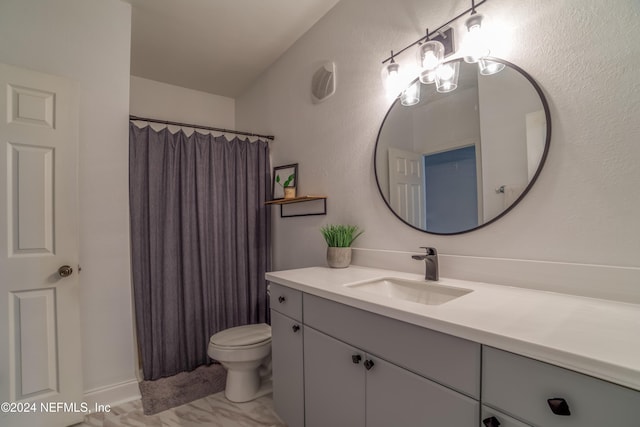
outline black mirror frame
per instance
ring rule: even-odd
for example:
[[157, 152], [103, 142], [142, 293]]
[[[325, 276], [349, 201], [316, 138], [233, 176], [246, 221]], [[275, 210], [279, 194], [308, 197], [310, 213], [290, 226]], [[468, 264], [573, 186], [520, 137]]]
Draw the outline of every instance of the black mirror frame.
[[[494, 57], [488, 57], [485, 59], [495, 62], [501, 63], [519, 72], [533, 87], [540, 98], [543, 106], [547, 128], [544, 151], [541, 157], [540, 162], [534, 175], [524, 190], [515, 201], [498, 215], [486, 222], [475, 227], [457, 232], [447, 233], [438, 233], [422, 229], [415, 226], [402, 219], [391, 206], [384, 194], [379, 181], [378, 176], [377, 163], [376, 159], [381, 132], [384, 125], [391, 111], [400, 101], [400, 97], [396, 98], [389, 108], [380, 126], [376, 139], [376, 143], [373, 156], [374, 171], [376, 182], [380, 195], [390, 211], [402, 222], [410, 227], [425, 233], [436, 235], [457, 235], [466, 233], [477, 230], [495, 222], [504, 216], [514, 208], [525, 197], [536, 181], [541, 172], [546, 161], [550, 146], [552, 128], [550, 111], [548, 102], [541, 88], [531, 75], [518, 66], [508, 61]], [[463, 60], [459, 58], [454, 60], [446, 61], [446, 63]], [[410, 83], [414, 83], [419, 80], [417, 78]]]

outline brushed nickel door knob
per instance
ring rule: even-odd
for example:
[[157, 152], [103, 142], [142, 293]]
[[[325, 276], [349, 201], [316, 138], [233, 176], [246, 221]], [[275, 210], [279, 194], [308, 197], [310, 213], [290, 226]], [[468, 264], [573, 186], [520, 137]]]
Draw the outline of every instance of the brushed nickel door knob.
[[67, 265], [62, 265], [64, 266], [59, 267], [58, 272], [59, 276], [63, 278], [70, 276], [73, 272], [73, 268]]

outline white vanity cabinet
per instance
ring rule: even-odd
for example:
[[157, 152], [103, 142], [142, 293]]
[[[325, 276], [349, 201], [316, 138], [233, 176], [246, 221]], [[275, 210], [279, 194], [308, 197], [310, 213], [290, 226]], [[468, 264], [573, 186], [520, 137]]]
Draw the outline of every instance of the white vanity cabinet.
[[632, 427], [640, 427], [640, 392], [559, 367], [494, 348], [483, 346], [483, 404], [502, 411], [533, 426], [556, 427], [599, 427], [603, 426]]
[[[459, 427], [476, 427], [479, 417], [480, 369], [480, 345], [463, 339], [457, 338], [308, 294], [302, 293], [302, 309], [298, 309], [297, 291], [271, 284], [274, 399], [276, 410], [289, 427], [366, 427], [375, 427], [433, 425], [449, 425]], [[284, 314], [303, 317], [303, 323]], [[300, 392], [300, 384], [304, 384], [304, 392]], [[292, 328], [297, 325], [299, 329], [294, 333]]]
[[272, 341], [273, 395], [275, 408], [281, 419], [290, 427], [304, 426], [304, 389], [303, 366], [303, 341], [302, 306], [302, 293], [298, 291], [271, 283], [270, 294]]
[[[345, 270], [316, 267], [268, 273], [267, 278], [280, 294], [271, 292], [273, 314], [274, 396], [277, 411], [290, 427], [347, 426], [556, 427], [640, 427], [640, 342], [638, 338], [640, 306], [596, 299], [450, 279], [441, 280], [443, 285], [472, 290], [461, 298], [439, 305], [410, 304], [399, 298], [386, 298], [357, 289], [354, 285], [381, 281], [399, 276], [399, 280], [420, 280], [419, 276], [385, 270], [351, 266]], [[298, 342], [291, 339], [293, 324], [299, 326]], [[289, 390], [281, 390], [288, 383], [296, 384]], [[569, 370], [578, 365], [580, 372]], [[556, 361], [554, 365], [540, 360]]]

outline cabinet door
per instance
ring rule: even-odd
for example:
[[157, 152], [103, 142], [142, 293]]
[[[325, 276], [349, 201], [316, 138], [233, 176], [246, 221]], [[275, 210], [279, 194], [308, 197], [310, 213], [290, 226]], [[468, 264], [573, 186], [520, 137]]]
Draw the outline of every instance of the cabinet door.
[[640, 427], [640, 392], [623, 387], [579, 373], [522, 356], [485, 346], [483, 350], [483, 403], [502, 411], [535, 426], [554, 427], [599, 427], [603, 426], [628, 427]]
[[365, 384], [364, 353], [355, 348], [306, 326], [304, 337], [305, 407], [306, 427], [365, 427]]
[[479, 414], [479, 402], [383, 360], [368, 356], [367, 360], [372, 361], [374, 365], [367, 370], [366, 385], [366, 427], [397, 427], [440, 426], [473, 427], [477, 426]]
[[300, 323], [271, 309], [272, 343], [273, 395], [275, 409], [282, 420], [290, 427], [304, 427], [304, 393], [303, 370], [303, 328]]

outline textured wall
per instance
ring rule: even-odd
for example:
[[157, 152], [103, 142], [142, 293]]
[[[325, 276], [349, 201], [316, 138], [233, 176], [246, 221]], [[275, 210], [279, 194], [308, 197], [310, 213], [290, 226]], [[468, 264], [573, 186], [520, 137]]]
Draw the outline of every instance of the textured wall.
[[130, 98], [130, 114], [142, 117], [222, 128], [229, 129], [235, 129], [235, 99], [168, 84], [131, 75]]
[[[88, 391], [133, 381], [133, 394], [137, 393], [135, 381], [135, 354], [133, 336], [129, 257], [128, 175], [128, 117], [131, 8], [129, 4], [115, 0], [62, 0], [54, 2], [43, 0], [1, 0], [0, 5], [0, 61], [52, 74], [61, 75], [79, 82], [80, 92], [79, 165], [79, 249], [82, 272], [80, 278], [84, 387]], [[117, 395], [113, 400], [126, 399], [131, 395]]]
[[[388, 106], [380, 83], [379, 70], [390, 49], [399, 49], [469, 6], [467, 1], [369, 0], [343, 0], [287, 52], [236, 103], [236, 122], [238, 126], [276, 134], [272, 152], [274, 165], [299, 162], [301, 193], [328, 195], [328, 216], [281, 219], [274, 215], [274, 270], [324, 264], [325, 245], [317, 229], [322, 223], [353, 222], [367, 230], [357, 242], [356, 262], [418, 271], [423, 267], [409, 260], [408, 253], [426, 244], [439, 248], [444, 276], [453, 276], [631, 300], [640, 301], [640, 140], [640, 89], [637, 78], [640, 73], [640, 4], [635, 0], [607, 2], [574, 0], [517, 2], [504, 0], [490, 0], [479, 9], [500, 36], [493, 44], [492, 53], [523, 67], [539, 82], [550, 103], [553, 126], [551, 148], [545, 168], [527, 198], [501, 220], [478, 231], [456, 236], [436, 236], [418, 232], [399, 222], [385, 206], [377, 190], [372, 166], [377, 132]], [[336, 61], [338, 92], [322, 104], [312, 105], [310, 97], [310, 78], [321, 62], [328, 59]], [[414, 61], [413, 51], [398, 58], [401, 63]]]

